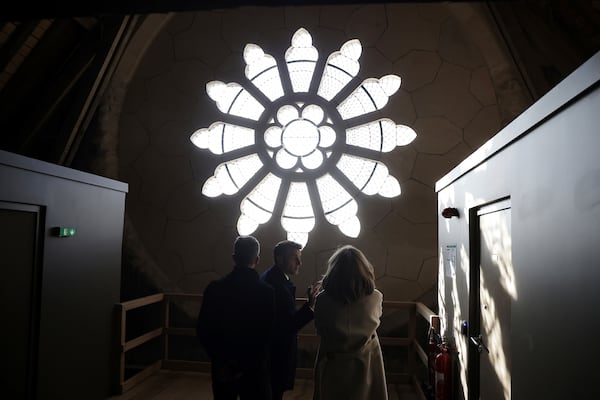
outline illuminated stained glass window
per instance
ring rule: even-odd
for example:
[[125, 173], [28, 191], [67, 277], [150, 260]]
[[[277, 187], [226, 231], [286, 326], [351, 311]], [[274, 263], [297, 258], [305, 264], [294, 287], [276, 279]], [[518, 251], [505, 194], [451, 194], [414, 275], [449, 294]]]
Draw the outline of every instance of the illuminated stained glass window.
[[360, 232], [356, 196], [360, 193], [390, 197], [398, 196], [401, 191], [399, 183], [379, 159], [381, 154], [411, 143], [417, 135], [413, 129], [386, 118], [379, 118], [379, 113], [400, 87], [401, 78], [393, 75], [359, 81], [358, 76], [362, 46], [358, 39], [349, 40], [319, 65], [319, 52], [313, 45], [310, 33], [301, 27], [291, 38], [291, 44], [282, 59], [277, 59], [255, 44], [247, 44], [244, 49], [245, 73], [249, 87], [233, 82], [210, 81], [206, 86], [207, 93], [223, 114], [223, 119], [190, 135], [192, 143], [202, 149], [206, 149], [224, 159], [201, 189], [204, 195], [214, 197], [224, 194], [242, 196], [237, 227], [239, 234], [250, 234], [277, 214], [290, 239], [305, 245], [322, 212], [325, 220], [334, 225], [346, 236], [357, 238]]

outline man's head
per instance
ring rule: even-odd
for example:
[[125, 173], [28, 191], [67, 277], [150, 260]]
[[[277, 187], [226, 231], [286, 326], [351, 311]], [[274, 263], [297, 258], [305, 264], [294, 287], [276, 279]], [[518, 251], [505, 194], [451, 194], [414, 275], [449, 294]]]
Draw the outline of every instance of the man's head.
[[288, 240], [278, 242], [273, 251], [275, 265], [283, 271], [288, 276], [290, 276], [298, 274], [301, 263], [301, 252], [302, 246], [298, 243]]
[[246, 267], [253, 268], [259, 263], [260, 245], [257, 239], [252, 236], [238, 236], [234, 243], [234, 252], [232, 256], [236, 267]]

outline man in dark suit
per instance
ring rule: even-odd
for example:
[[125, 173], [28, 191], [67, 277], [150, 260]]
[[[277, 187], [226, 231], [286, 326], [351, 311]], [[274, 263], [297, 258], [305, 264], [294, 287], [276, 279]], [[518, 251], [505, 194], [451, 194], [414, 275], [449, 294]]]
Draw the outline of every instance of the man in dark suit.
[[302, 307], [297, 310], [295, 302], [296, 288], [290, 280], [291, 276], [298, 274], [301, 264], [301, 245], [292, 241], [286, 241], [278, 242], [274, 249], [274, 259], [275, 265], [261, 275], [261, 280], [270, 285], [275, 290], [276, 316], [276, 325], [273, 339], [270, 348], [270, 359], [271, 383], [273, 395], [272, 400], [281, 400], [284, 392], [293, 389], [295, 377], [297, 348], [297, 332], [314, 318], [313, 308], [315, 297], [318, 290], [318, 285], [314, 285], [308, 288], [307, 294], [308, 300]]
[[235, 265], [232, 271], [222, 279], [211, 282], [205, 290], [197, 324], [197, 335], [212, 361], [212, 387], [215, 400], [236, 400], [239, 394], [240, 400], [271, 400], [269, 365], [269, 344], [273, 334], [275, 314], [274, 291], [271, 287], [260, 281], [255, 268], [258, 263], [260, 247], [258, 240], [251, 236], [240, 236], [235, 240], [233, 258]]

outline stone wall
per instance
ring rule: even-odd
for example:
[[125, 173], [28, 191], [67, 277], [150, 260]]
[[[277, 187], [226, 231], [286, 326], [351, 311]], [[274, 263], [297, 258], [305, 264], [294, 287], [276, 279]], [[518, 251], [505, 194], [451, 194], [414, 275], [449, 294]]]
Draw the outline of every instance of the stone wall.
[[[412, 127], [418, 134], [413, 143], [384, 154], [381, 159], [402, 186], [402, 194], [396, 198], [361, 196], [357, 198], [362, 229], [358, 239], [349, 239], [323, 220], [315, 227], [304, 250], [302, 271], [295, 279], [300, 294], [325, 271], [327, 259], [339, 245], [350, 243], [363, 250], [375, 267], [377, 284], [387, 300], [424, 300], [434, 308], [437, 276], [437, 228], [435, 182], [523, 110], [530, 100], [484, 5], [430, 3], [370, 5], [249, 8], [174, 14], [165, 17], [154, 31], [150, 25], [142, 26], [139, 33], [153, 37], [145, 50], [125, 53], [122, 64], [130, 65], [126, 94], [118, 125], [118, 178], [129, 183], [126, 211], [131, 226], [155, 269], [156, 287], [200, 294], [209, 281], [227, 273], [232, 268], [231, 255], [241, 196], [204, 197], [200, 190], [221, 160], [211, 153], [194, 147], [188, 138], [194, 131], [220, 119], [220, 113], [205, 91], [207, 81], [241, 82], [245, 65], [241, 54], [246, 43], [255, 43], [272, 55], [283, 54], [290, 44], [291, 35], [301, 26], [309, 30], [321, 57], [326, 57], [349, 39], [358, 38], [363, 45], [360, 74], [361, 79], [396, 74], [402, 78], [402, 85], [383, 110], [386, 117]], [[272, 246], [286, 236], [278, 220], [273, 218], [254, 233], [263, 246], [259, 271], [270, 267]], [[131, 42], [144, 41], [141, 36]]]

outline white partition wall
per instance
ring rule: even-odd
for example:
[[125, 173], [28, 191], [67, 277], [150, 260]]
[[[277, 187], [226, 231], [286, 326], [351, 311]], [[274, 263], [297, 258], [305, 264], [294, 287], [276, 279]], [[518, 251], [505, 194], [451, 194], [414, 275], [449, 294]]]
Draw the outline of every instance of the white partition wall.
[[[571, 399], [600, 398], [600, 363], [594, 362], [595, 344], [600, 334], [597, 306], [600, 302], [600, 55], [598, 53], [466, 159], [438, 182], [439, 304], [443, 329], [455, 347], [455, 369], [454, 390], [457, 399]], [[444, 218], [441, 213], [448, 208], [457, 208], [459, 217]]]

